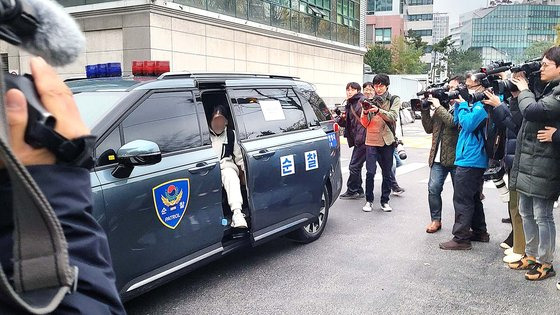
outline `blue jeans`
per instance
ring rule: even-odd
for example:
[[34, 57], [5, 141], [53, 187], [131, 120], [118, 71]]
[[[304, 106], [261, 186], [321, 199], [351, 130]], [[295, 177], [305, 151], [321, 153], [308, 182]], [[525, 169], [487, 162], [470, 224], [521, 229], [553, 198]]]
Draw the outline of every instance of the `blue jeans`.
[[535, 197], [531, 197], [519, 192], [519, 211], [522, 217], [524, 231], [526, 242], [526, 255], [536, 257], [538, 262], [542, 264], [552, 264], [555, 248], [556, 231], [553, 213], [554, 200], [543, 199]]
[[455, 167], [446, 167], [439, 163], [433, 163], [430, 172], [430, 176], [428, 186], [428, 198], [431, 216], [432, 221], [441, 221], [442, 211], [442, 201], [441, 194], [443, 190], [444, 184], [448, 174], [451, 174], [452, 181], [454, 184], [455, 174]]
[[393, 152], [395, 148], [391, 145], [387, 145], [382, 147], [367, 146], [366, 161], [366, 201], [373, 202], [374, 198], [374, 179], [377, 168], [378, 161], [382, 171], [383, 182], [382, 180], [382, 189], [381, 204], [389, 202], [389, 196], [391, 192], [392, 178]]

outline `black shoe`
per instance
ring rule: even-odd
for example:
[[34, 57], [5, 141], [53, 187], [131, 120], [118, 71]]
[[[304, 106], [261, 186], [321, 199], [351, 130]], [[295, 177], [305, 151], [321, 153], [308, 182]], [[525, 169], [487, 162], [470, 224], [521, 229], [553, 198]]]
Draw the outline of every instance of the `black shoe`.
[[470, 242], [466, 243], [461, 242], [461, 243], [460, 243], [453, 240], [446, 242], [439, 245], [441, 250], [471, 250], [472, 248], [472, 244], [471, 246]]
[[481, 233], [475, 233], [473, 232], [470, 238], [471, 241], [474, 242], [479, 242], [488, 243], [490, 240], [490, 236], [487, 232]]
[[[507, 238], [500, 244], [501, 247], [505, 249], [513, 247], [513, 232], [511, 232]], [[504, 248], [505, 245], [509, 246], [506, 248]], [[502, 244], [505, 244], [503, 247]]]
[[341, 195], [340, 194], [340, 198], [343, 199], [359, 199], [364, 198], [364, 194], [362, 191], [361, 193], [357, 192], [350, 192], [348, 191]]
[[397, 185], [392, 188], [393, 195], [398, 196], [402, 195], [405, 191], [406, 190], [401, 187]]
[[511, 224], [512, 222], [510, 218], [504, 218], [501, 220], [502, 222], [503, 223]]

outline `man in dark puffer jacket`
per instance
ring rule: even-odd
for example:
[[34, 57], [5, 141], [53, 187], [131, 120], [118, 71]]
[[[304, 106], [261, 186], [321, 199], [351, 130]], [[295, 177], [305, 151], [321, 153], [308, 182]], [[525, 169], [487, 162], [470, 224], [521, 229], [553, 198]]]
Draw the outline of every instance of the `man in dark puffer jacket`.
[[347, 97], [345, 108], [345, 114], [334, 119], [344, 128], [344, 135], [347, 139], [349, 147], [353, 149], [351, 160], [349, 166], [349, 177], [347, 183], [347, 191], [339, 197], [342, 199], [359, 199], [364, 197], [364, 190], [362, 186], [362, 169], [366, 159], [366, 148], [365, 144], [366, 130], [360, 123], [360, 116], [362, 109], [362, 102], [365, 98], [361, 91], [361, 85], [355, 82], [347, 83], [346, 89]]
[[540, 142], [537, 137], [538, 131], [550, 125], [557, 127], [560, 122], [560, 47], [553, 47], [545, 52], [541, 68], [541, 80], [548, 83], [544, 90], [542, 97], [537, 101], [534, 94], [529, 90], [527, 81], [523, 79], [513, 79], [512, 82], [517, 85], [521, 92], [518, 98], [520, 111], [524, 118], [518, 138], [518, 144], [512, 170], [511, 185], [519, 194], [520, 199], [519, 208], [523, 220], [526, 242], [526, 255], [519, 263], [510, 267], [517, 269], [529, 270], [525, 275], [526, 280], [541, 280], [554, 276], [555, 272], [552, 263], [554, 254], [556, 233], [553, 212], [554, 201], [558, 199], [560, 192], [560, 148], [550, 143]]

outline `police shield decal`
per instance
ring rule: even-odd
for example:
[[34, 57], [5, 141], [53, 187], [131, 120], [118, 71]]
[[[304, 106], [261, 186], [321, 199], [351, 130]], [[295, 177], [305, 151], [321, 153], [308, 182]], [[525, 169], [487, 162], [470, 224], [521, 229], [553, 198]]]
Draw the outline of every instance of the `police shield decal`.
[[177, 179], [158, 185], [152, 189], [155, 209], [157, 217], [163, 225], [171, 229], [175, 229], [179, 224], [185, 213], [188, 205], [190, 192], [190, 184], [189, 179]]

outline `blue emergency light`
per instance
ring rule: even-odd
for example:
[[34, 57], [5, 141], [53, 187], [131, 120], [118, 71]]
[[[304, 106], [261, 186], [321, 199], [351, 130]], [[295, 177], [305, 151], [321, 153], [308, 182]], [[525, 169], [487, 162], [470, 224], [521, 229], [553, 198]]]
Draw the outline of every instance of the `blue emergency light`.
[[101, 63], [103, 64], [98, 64], [86, 65], [85, 69], [86, 71], [86, 77], [89, 79], [94, 78], [117, 77], [122, 77], [122, 68], [120, 63]]

